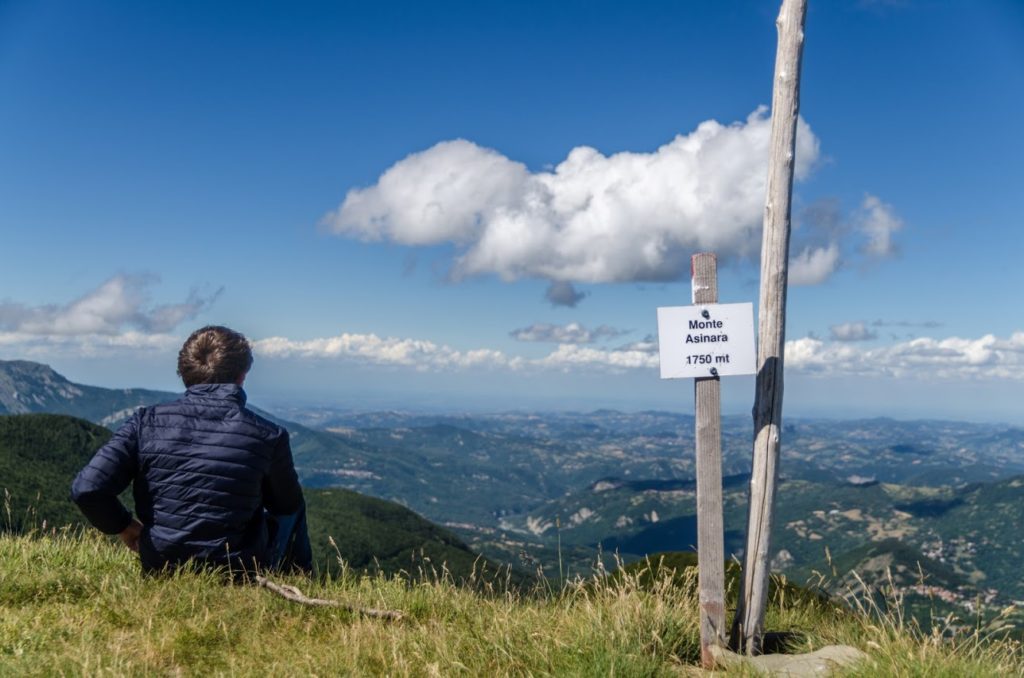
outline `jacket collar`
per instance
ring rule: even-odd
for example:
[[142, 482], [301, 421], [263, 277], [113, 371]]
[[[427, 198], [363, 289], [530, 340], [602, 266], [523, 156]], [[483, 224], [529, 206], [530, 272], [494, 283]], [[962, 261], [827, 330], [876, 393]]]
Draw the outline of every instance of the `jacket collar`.
[[186, 394], [185, 398], [210, 398], [228, 400], [236, 403], [244, 408], [247, 398], [245, 391], [239, 385], [232, 383], [220, 383], [218, 384], [197, 384], [187, 388]]

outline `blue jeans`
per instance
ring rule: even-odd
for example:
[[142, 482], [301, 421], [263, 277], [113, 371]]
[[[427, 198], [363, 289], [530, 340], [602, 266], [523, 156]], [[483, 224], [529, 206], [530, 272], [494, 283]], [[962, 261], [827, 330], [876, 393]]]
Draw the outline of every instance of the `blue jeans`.
[[268, 547], [270, 568], [274, 571], [301, 571], [310, 574], [313, 569], [311, 544], [308, 532], [305, 503], [297, 512], [290, 514], [275, 514], [265, 511], [265, 516], [269, 534]]

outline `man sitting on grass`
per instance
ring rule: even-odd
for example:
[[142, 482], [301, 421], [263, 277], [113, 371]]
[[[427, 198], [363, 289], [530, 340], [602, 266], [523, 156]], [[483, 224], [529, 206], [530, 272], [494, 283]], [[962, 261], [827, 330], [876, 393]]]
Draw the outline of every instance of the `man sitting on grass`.
[[[178, 373], [187, 389], [183, 399], [138, 409], [78, 475], [72, 484], [72, 497], [91, 524], [106, 534], [118, 534], [127, 547], [138, 552], [144, 573], [172, 570], [187, 563], [225, 568], [236, 575], [269, 569], [313, 569], [302, 492], [293, 463], [287, 431], [248, 410], [242, 385], [253, 361], [251, 347], [243, 335], [224, 327], [207, 325], [188, 337], [178, 356]], [[136, 520], [117, 497], [132, 482]]]

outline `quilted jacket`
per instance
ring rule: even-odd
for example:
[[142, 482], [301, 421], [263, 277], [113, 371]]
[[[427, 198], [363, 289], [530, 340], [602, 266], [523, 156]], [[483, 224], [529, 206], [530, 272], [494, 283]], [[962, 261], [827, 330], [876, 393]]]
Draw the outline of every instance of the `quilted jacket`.
[[247, 570], [268, 565], [268, 537], [264, 509], [276, 514], [294, 513], [302, 506], [302, 494], [292, 459], [287, 431], [245, 408], [245, 390], [234, 384], [202, 384], [189, 387], [183, 399], [138, 410], [94, 456], [73, 482], [71, 496], [91, 523], [103, 532], [114, 535], [128, 526], [132, 516], [116, 497], [131, 483], [136, 514], [144, 526], [139, 544], [140, 559], [145, 572], [173, 568], [192, 558], [198, 563]]

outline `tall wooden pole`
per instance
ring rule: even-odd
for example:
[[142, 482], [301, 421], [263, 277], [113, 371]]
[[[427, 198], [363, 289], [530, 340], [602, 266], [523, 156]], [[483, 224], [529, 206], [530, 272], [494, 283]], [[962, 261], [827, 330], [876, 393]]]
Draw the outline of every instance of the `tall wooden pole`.
[[806, 0], [784, 0], [777, 20], [778, 42], [772, 103], [770, 154], [763, 232], [759, 310], [758, 368], [754, 412], [754, 443], [747, 539], [742, 585], [732, 632], [733, 645], [753, 655], [760, 652], [768, 585], [771, 538], [778, 470], [782, 414], [786, 300], [792, 188], [796, 133], [799, 107], [799, 87], [806, 7]]
[[[724, 544], [721, 435], [721, 411], [720, 378], [712, 372], [712, 376], [695, 379], [695, 407], [698, 535], [698, 575], [700, 610], [701, 661], [706, 668], [713, 668], [715, 663], [711, 646], [725, 647], [726, 642], [724, 588]], [[717, 262], [715, 254], [701, 253], [691, 257], [693, 301], [696, 305], [717, 303]]]

